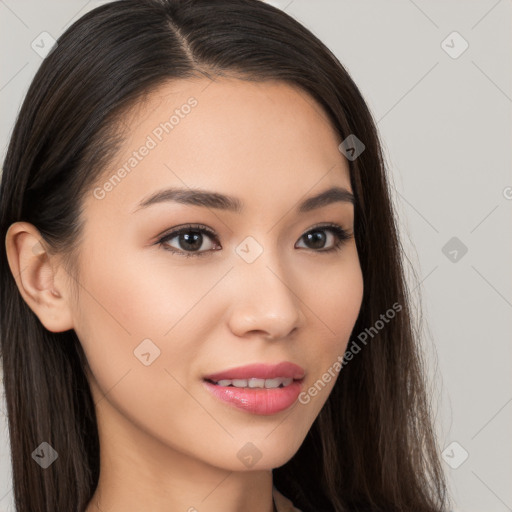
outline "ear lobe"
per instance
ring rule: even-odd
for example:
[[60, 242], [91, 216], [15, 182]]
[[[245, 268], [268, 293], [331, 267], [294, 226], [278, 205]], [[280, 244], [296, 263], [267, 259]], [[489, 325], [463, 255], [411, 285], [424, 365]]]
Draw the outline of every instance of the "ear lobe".
[[5, 242], [8, 262], [20, 293], [27, 304], [37, 316], [46, 329], [52, 332], [62, 332], [74, 328], [70, 305], [66, 299], [68, 295], [64, 279], [61, 278], [65, 272], [64, 268], [57, 267], [55, 260], [47, 251], [43, 240], [38, 230], [32, 224], [24, 222], [15, 222], [8, 228]]

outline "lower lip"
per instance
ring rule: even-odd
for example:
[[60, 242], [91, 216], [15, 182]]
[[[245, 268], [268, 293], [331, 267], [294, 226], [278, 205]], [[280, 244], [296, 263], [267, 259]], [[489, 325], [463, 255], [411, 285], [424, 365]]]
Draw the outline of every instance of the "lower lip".
[[300, 393], [302, 381], [293, 381], [290, 385], [280, 388], [242, 388], [218, 386], [207, 381], [203, 381], [206, 388], [218, 399], [247, 412], [262, 415], [270, 415], [275, 414], [288, 408], [296, 401]]

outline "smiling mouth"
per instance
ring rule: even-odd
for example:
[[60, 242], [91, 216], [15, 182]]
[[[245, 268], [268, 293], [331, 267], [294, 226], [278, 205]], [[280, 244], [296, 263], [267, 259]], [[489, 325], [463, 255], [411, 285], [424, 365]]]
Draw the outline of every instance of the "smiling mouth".
[[206, 382], [222, 387], [229, 387], [251, 389], [274, 389], [287, 387], [295, 380], [299, 381], [303, 379], [294, 379], [290, 377], [276, 377], [278, 378], [266, 379], [257, 378], [241, 379], [221, 379], [217, 381], [209, 379], [205, 379]]
[[204, 378], [203, 382], [206, 390], [212, 394], [218, 400], [248, 413], [267, 416], [276, 414], [289, 408], [295, 403], [302, 389], [304, 378], [296, 379], [289, 377], [276, 377], [267, 379], [259, 378], [235, 379], [224, 379], [214, 380], [210, 378]]

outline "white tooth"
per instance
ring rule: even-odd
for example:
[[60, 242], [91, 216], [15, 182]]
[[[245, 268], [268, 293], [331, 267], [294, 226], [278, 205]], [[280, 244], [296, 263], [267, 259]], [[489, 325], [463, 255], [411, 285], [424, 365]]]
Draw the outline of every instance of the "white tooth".
[[277, 388], [281, 386], [288, 386], [293, 382], [293, 378], [288, 378], [276, 377], [278, 378], [270, 379], [251, 378], [247, 379], [223, 379], [216, 382], [216, 384], [223, 387], [232, 386], [240, 388]]
[[272, 379], [266, 379], [265, 382], [265, 388], [277, 388], [281, 384], [282, 380], [281, 378], [276, 378]]
[[248, 384], [249, 388], [264, 388], [265, 386], [265, 379], [254, 378], [250, 378], [248, 381]]

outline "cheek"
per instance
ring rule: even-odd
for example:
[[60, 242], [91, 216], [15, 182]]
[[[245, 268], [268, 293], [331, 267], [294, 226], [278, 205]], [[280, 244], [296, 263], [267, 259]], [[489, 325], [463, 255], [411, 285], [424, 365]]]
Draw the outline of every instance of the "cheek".
[[157, 436], [165, 437], [167, 432], [183, 432], [183, 444], [192, 431], [187, 417], [180, 418], [171, 413], [177, 409], [185, 411], [195, 419], [194, 425], [204, 425], [204, 412], [181, 385], [187, 386], [187, 369], [191, 368], [199, 352], [199, 344], [205, 337], [198, 335], [199, 326], [195, 308], [218, 276], [201, 279], [188, 272], [170, 270], [170, 266], [154, 268], [162, 263], [149, 265], [133, 253], [125, 258], [118, 254], [99, 259], [91, 252], [88, 266], [84, 271], [78, 311], [78, 321], [75, 329], [85, 352], [92, 375], [97, 402], [108, 411], [112, 405], [133, 423]]
[[342, 256], [341, 265], [326, 265], [320, 268], [315, 277], [317, 294], [309, 294], [312, 301], [310, 307], [317, 319], [316, 322], [326, 335], [323, 347], [323, 353], [332, 357], [342, 353], [345, 349], [357, 318], [361, 307], [364, 287], [363, 278], [355, 246], [351, 246]]
[[87, 291], [82, 294], [80, 308], [87, 317], [88, 323], [94, 323], [95, 328], [100, 327], [120, 334], [122, 338], [130, 338], [134, 343], [138, 338], [155, 337], [160, 338], [168, 333], [184, 318], [191, 312], [210, 287], [214, 276], [207, 277], [168, 263], [165, 258], [155, 256], [157, 248], [152, 256], [136, 253], [112, 255], [100, 261], [91, 254], [91, 259], [88, 265], [84, 287]]
[[299, 399], [301, 409], [307, 412], [312, 421], [316, 417], [327, 400], [337, 380], [343, 377], [340, 372], [342, 360], [361, 307], [364, 287], [363, 278], [355, 246], [343, 254], [338, 265], [326, 265], [319, 268], [316, 274], [317, 293], [307, 295], [312, 302], [307, 304], [311, 310], [311, 335], [315, 341], [314, 345], [304, 349], [309, 353], [307, 359], [311, 365], [311, 371]]
[[[190, 366], [199, 349], [198, 345], [204, 338], [202, 322], [198, 322], [198, 316], [205, 319], [205, 305], [212, 309], [211, 297], [204, 298], [226, 270], [222, 268], [211, 270], [172, 265], [163, 253], [157, 255], [133, 251], [129, 254], [116, 253], [112, 250], [102, 251], [91, 249], [82, 273], [80, 298], [77, 310], [76, 332], [81, 342], [94, 375], [107, 389], [130, 368], [157, 368], [161, 375], [165, 368], [181, 370]], [[151, 381], [156, 370], [146, 374]], [[209, 295], [215, 296], [215, 291]]]

